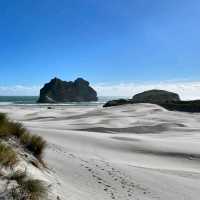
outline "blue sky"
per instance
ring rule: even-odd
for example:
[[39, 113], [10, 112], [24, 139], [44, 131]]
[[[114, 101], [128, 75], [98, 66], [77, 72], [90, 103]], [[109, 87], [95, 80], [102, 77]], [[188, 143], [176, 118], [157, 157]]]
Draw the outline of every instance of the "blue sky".
[[78, 77], [83, 77], [89, 80], [93, 85], [106, 84], [111, 85], [154, 82], [156, 83], [167, 81], [198, 81], [200, 72], [200, 58], [199, 54], [200, 50], [200, 0], [194, 0], [191, 1], [185, 0], [80, 0], [0, 0], [0, 72], [1, 76], [0, 83], [0, 95], [3, 87], [15, 87], [18, 85], [25, 87], [33, 88], [33, 90], [42, 85], [50, 79], [56, 76], [66, 80], [72, 80]]

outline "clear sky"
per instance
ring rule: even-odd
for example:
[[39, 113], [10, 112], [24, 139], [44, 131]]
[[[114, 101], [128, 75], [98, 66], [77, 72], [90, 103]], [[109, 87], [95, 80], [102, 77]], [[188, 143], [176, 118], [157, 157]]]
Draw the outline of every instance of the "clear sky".
[[72, 80], [78, 77], [82, 77], [88, 80], [93, 84], [113, 84], [142, 82], [152, 82], [185, 80], [198, 81], [200, 73], [200, 0], [194, 0], [87, 0], [0, 0], [0, 87], [13, 87], [17, 85], [28, 87], [39, 86], [56, 76], [66, 80]]

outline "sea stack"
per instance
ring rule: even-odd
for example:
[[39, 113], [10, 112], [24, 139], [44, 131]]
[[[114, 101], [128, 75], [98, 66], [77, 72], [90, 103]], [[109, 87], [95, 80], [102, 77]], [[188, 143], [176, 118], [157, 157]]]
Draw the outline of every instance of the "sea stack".
[[83, 78], [79, 78], [74, 81], [64, 81], [58, 78], [53, 78], [50, 82], [45, 84], [44, 86], [40, 91], [40, 96], [38, 100], [38, 103], [54, 103], [73, 102], [87, 102], [96, 101], [98, 100], [97, 93], [90, 85], [88, 81], [84, 80]]

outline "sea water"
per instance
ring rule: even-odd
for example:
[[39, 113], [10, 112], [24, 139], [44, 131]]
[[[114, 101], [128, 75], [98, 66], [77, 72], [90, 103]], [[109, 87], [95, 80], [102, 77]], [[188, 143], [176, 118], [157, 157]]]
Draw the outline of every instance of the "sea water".
[[110, 100], [121, 98], [125, 98], [126, 97], [103, 96], [99, 97], [98, 101], [96, 102], [68, 102], [64, 103], [50, 104], [37, 104], [38, 96], [0, 96], [0, 106], [15, 105], [21, 105], [34, 106], [41, 105], [39, 106], [45, 105], [43, 106], [52, 105], [57, 106], [55, 105], [64, 106], [95, 106], [102, 105], [106, 102]]

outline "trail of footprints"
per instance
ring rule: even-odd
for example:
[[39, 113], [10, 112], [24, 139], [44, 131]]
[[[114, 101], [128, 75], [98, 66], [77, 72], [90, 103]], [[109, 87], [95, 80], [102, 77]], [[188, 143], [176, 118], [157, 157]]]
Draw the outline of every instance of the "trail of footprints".
[[[122, 199], [125, 200], [140, 200], [135, 196], [134, 195], [134, 191], [136, 188], [139, 189], [145, 194], [147, 193], [147, 189], [142, 187], [139, 185], [131, 181], [130, 177], [129, 177], [124, 174], [119, 170], [111, 166], [108, 162], [104, 161], [95, 161], [94, 163], [82, 160], [81, 168], [82, 167], [84, 167], [91, 175], [95, 180], [96, 178], [97, 183], [103, 186], [103, 190], [108, 194], [110, 195], [111, 199], [116, 200]], [[115, 184], [112, 184], [113, 186], [106, 181], [104, 177], [107, 176], [107, 175], [111, 177]], [[118, 189], [122, 189], [124, 191], [123, 194], [120, 194], [120, 190]], [[100, 162], [99, 163], [99, 164], [96, 163]]]
[[[137, 195], [139, 190], [143, 195], [147, 195], [148, 194], [152, 196], [150, 197], [157, 199], [161, 199], [150, 192], [149, 193], [148, 189], [143, 187], [138, 184], [134, 183], [131, 178], [119, 170], [115, 168], [108, 162], [107, 161], [90, 159], [89, 161], [83, 160], [82, 158], [78, 157], [73, 154], [69, 154], [61, 149], [63, 148], [58, 148], [58, 146], [53, 144], [50, 148], [54, 151], [61, 153], [62, 152], [66, 157], [74, 159], [78, 159], [80, 162], [80, 166], [86, 170], [87, 170], [96, 181], [96, 182], [102, 186], [104, 191], [110, 196], [112, 200], [141, 200], [137, 197], [136, 192], [136, 188], [137, 190]], [[107, 176], [107, 175], [111, 177], [112, 181], [113, 180], [112, 184], [109, 184], [105, 177]], [[121, 193], [119, 192], [121, 188], [125, 192]], [[115, 184], [113, 184], [114, 181]]]

